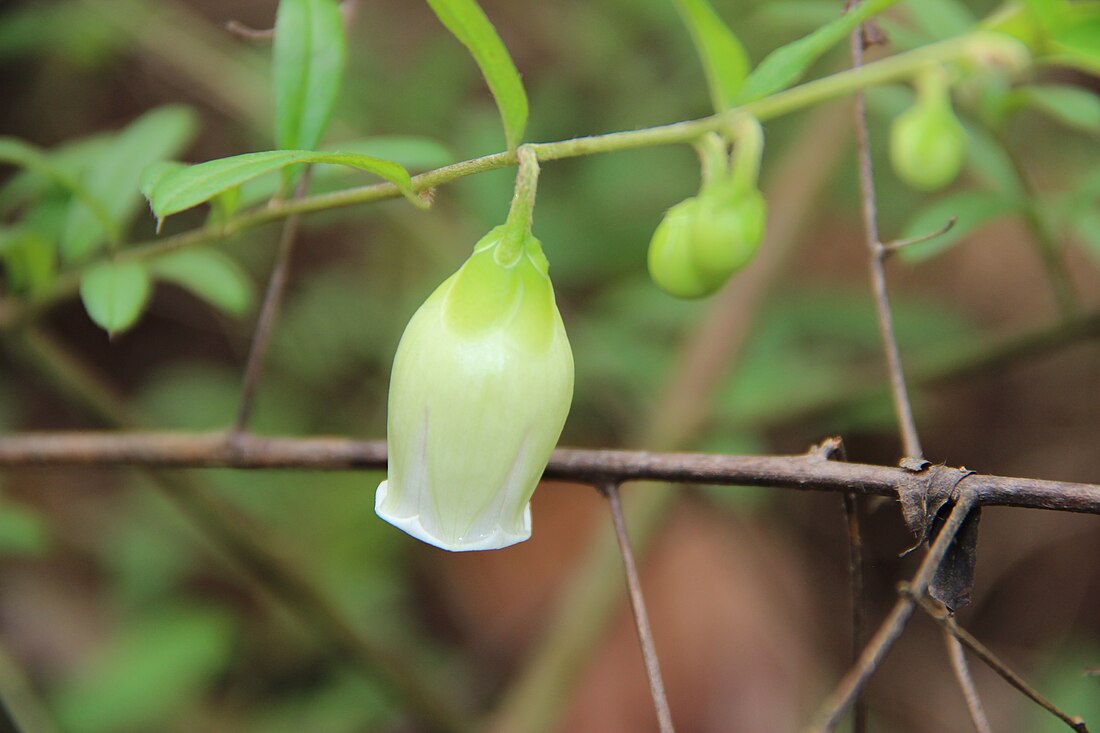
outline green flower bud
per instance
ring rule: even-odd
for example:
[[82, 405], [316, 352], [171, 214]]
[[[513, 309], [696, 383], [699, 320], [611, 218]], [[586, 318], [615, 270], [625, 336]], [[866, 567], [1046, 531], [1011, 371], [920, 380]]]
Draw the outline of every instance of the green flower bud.
[[757, 190], [750, 190], [738, 195], [731, 191], [717, 190], [699, 196], [702, 205], [696, 218], [694, 237], [692, 241], [692, 258], [697, 268], [709, 278], [718, 279], [723, 282], [733, 273], [745, 266], [757, 252], [763, 238], [766, 216], [766, 206], [762, 194]]
[[719, 289], [733, 273], [745, 266], [757, 251], [763, 238], [766, 208], [762, 195], [756, 190], [735, 194], [727, 188], [705, 190], [700, 196], [688, 199], [669, 209], [653, 236], [648, 255], [648, 266], [652, 279], [665, 291], [680, 298], [697, 298], [709, 295]]
[[897, 118], [891, 127], [890, 144], [890, 158], [898, 177], [911, 187], [921, 190], [935, 190], [950, 184], [958, 175], [964, 161], [967, 140], [965, 130], [952, 109], [949, 89], [942, 71], [938, 70], [922, 77], [918, 82], [918, 99], [916, 104]]
[[423, 541], [451, 551], [496, 549], [529, 539], [531, 529], [529, 501], [563, 428], [573, 392], [573, 359], [548, 275], [547, 263], [537, 239], [527, 233], [521, 246], [501, 246], [507, 234], [503, 225], [493, 230], [476, 245], [472, 256], [425, 301], [406, 327], [394, 360], [388, 403], [388, 476], [376, 493], [376, 512], [383, 519]]

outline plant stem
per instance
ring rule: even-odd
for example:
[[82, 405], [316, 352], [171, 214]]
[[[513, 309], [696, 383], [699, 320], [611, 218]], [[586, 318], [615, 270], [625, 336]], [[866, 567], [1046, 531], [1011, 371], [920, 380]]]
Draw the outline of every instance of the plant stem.
[[662, 677], [658, 658], [641, 587], [639, 574], [628, 536], [618, 485], [614, 482], [609, 482], [601, 487], [601, 491], [608, 499], [617, 540], [621, 553], [628, 586], [629, 595], [652, 697], [658, 721], [660, 733], [675, 733]]
[[[976, 32], [923, 47], [796, 86], [723, 113], [703, 118], [660, 126], [554, 142], [528, 144], [540, 162], [665, 145], [691, 143], [707, 132], [724, 130], [746, 111], [760, 120], [768, 120], [870, 87], [906, 78], [929, 65], [968, 56], [992, 41], [989, 33]], [[172, 236], [135, 245], [118, 253], [117, 261], [142, 260], [157, 257], [179, 249], [229, 237], [264, 224], [291, 216], [396, 198], [404, 194], [390, 182], [370, 185], [283, 202], [275, 202], [240, 214], [223, 223], [210, 225]], [[516, 164], [517, 153], [501, 152], [449, 165], [412, 178], [413, 191], [419, 193], [467, 176]], [[6, 307], [8, 322], [29, 315], [75, 293], [79, 287], [80, 270], [63, 273], [51, 289], [23, 308]]]
[[[246, 431], [253, 407], [256, 392], [275, 324], [289, 277], [290, 263], [298, 232], [301, 215], [295, 214], [285, 220], [275, 261], [255, 328], [242, 382], [241, 396], [238, 411], [231, 432], [238, 433]], [[293, 195], [294, 200], [302, 198], [308, 189], [311, 170], [307, 165]]]

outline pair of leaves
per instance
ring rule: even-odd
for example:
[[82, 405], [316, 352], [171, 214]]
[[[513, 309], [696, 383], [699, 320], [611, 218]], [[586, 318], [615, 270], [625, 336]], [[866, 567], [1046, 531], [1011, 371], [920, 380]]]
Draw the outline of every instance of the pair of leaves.
[[737, 37], [721, 19], [707, 0], [675, 0], [690, 31], [698, 53], [703, 64], [715, 109], [720, 112], [735, 105], [750, 102], [783, 90], [797, 82], [817, 59], [848, 36], [860, 24], [894, 4], [898, 0], [865, 0], [846, 13], [802, 38], [776, 49], [749, 73], [746, 52]]
[[81, 200], [74, 201], [69, 209], [60, 242], [60, 251], [65, 261], [79, 261], [101, 248], [111, 232], [125, 232], [142, 206], [138, 183], [142, 172], [148, 166], [178, 155], [192, 140], [197, 130], [197, 117], [191, 109], [177, 105], [156, 109], [143, 115], [115, 136], [84, 172], [81, 183], [100, 203], [111, 223], [111, 230], [104, 230], [93, 211]]
[[182, 250], [162, 257], [149, 264], [137, 261], [101, 262], [86, 270], [81, 281], [80, 294], [86, 310], [94, 322], [112, 335], [127, 330], [135, 324], [147, 305], [155, 279], [176, 284], [231, 315], [241, 316], [250, 309], [255, 297], [253, 282], [237, 263], [221, 251], [206, 248]]

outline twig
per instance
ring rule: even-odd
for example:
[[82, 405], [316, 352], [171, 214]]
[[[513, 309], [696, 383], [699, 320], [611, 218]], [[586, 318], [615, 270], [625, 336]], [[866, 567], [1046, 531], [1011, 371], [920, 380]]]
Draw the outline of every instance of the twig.
[[59, 733], [59, 728], [51, 717], [44, 703], [33, 689], [30, 680], [6, 648], [0, 644], [0, 730], [4, 733]]
[[[877, 220], [877, 208], [867, 120], [863, 92], [855, 92], [853, 105], [863, 224], [869, 257], [869, 268], [878, 324], [888, 371], [890, 384], [905, 457], [922, 458], [923, 454], [914, 418], [894, 329], [892, 312], [890, 308], [884, 266], [886, 251], [880, 239]], [[864, 38], [862, 25], [850, 35], [850, 50], [853, 70], [863, 66]]]
[[979, 696], [961, 645], [957, 637], [945, 629], [944, 638], [953, 671], [964, 697], [968, 711], [977, 733], [993, 733]]
[[1012, 686], [1056, 717], [1078, 733], [1089, 733], [1086, 724], [1079, 716], [1070, 716], [1058, 708], [1007, 666], [999, 657], [967, 631], [958, 625], [953, 616], [926, 597], [920, 596], [918, 601], [922, 609], [934, 620], [963, 645], [970, 649], [975, 655]]
[[661, 733], [675, 733], [672, 721], [652, 632], [641, 588], [640, 579], [629, 540], [617, 483], [609, 482], [598, 487], [608, 500], [617, 540], [621, 553], [629, 591], [630, 602], [640, 643], [651, 693]]
[[[386, 441], [363, 441], [333, 437], [299, 438], [265, 437], [251, 435], [229, 436], [223, 433], [193, 434], [143, 432], [16, 433], [0, 437], [0, 467], [29, 466], [137, 466], [151, 468], [301, 469], [320, 470], [385, 469]], [[830, 461], [808, 454], [781, 456], [744, 456], [698, 453], [663, 453], [623, 450], [595, 450], [560, 448], [553, 453], [543, 477], [598, 485], [606, 482], [649, 481], [767, 487], [893, 497], [901, 490], [928, 479], [927, 475], [893, 467]], [[978, 505], [1001, 506], [1100, 514], [1100, 485], [976, 474], [966, 475], [965, 486]]]
[[944, 224], [935, 230], [927, 233], [909, 238], [893, 240], [882, 244], [881, 247], [883, 257], [887, 257], [901, 250], [914, 245], [923, 243], [939, 237], [951, 230], [956, 225], [958, 220], [958, 216], [951, 216]]
[[939, 534], [907, 587], [910, 591], [901, 595], [888, 616], [864, 649], [857, 662], [841, 681], [823, 705], [814, 725], [807, 730], [811, 733], [828, 733], [834, 730], [842, 715], [851, 705], [902, 633], [911, 617], [916, 604], [916, 598], [923, 597], [948, 548], [970, 511], [976, 504], [977, 498], [967, 485], [961, 491], [958, 499]]
[[[298, 232], [301, 215], [296, 213], [285, 220], [276, 257], [256, 325], [244, 373], [239, 407], [231, 432], [238, 433], [245, 431], [254, 405], [255, 394], [288, 280], [292, 255]], [[297, 200], [305, 196], [308, 189], [311, 170], [307, 167], [303, 172], [292, 199]]]
[[275, 28], [260, 29], [256, 29], [246, 25], [234, 19], [231, 19], [225, 23], [224, 27], [230, 34], [242, 39], [250, 41], [260, 41], [269, 42], [274, 38]]
[[[856, 495], [850, 492], [845, 492], [843, 501], [846, 519], [849, 551], [848, 570], [849, 574], [852, 627], [851, 632], [852, 652], [851, 659], [854, 664], [857, 660], [865, 642], [865, 627], [862, 540], [859, 515], [859, 507]], [[853, 705], [853, 733], [862, 733], [866, 732], [867, 710], [865, 701], [860, 696]]]

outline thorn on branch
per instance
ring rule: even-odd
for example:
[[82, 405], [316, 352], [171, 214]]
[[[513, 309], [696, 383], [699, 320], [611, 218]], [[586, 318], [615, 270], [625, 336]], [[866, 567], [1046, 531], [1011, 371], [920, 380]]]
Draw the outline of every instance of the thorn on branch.
[[846, 460], [845, 450], [842, 439], [838, 436], [832, 436], [825, 439], [820, 443], [812, 446], [808, 449], [806, 455], [823, 460], [831, 460], [838, 454], [842, 460]]

